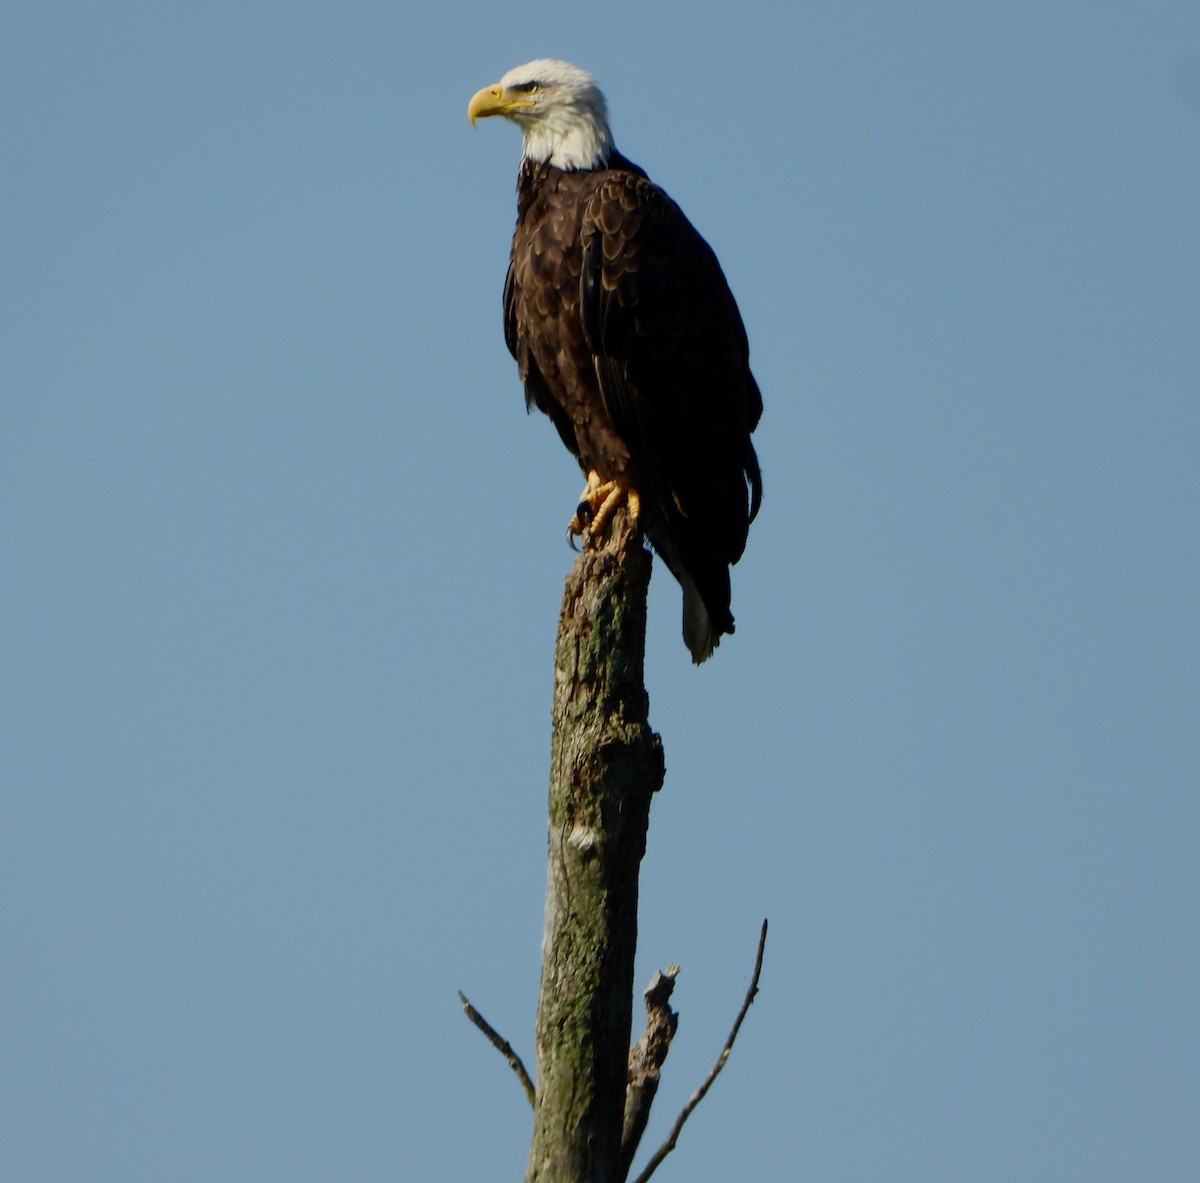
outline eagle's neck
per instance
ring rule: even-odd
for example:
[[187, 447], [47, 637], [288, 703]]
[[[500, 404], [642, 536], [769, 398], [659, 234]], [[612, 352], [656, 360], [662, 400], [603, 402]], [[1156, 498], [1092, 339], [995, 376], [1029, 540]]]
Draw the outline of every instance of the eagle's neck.
[[586, 189], [588, 183], [581, 176], [584, 172], [610, 170], [620, 171], [648, 180], [646, 172], [638, 165], [624, 156], [614, 147], [603, 161], [592, 170], [578, 169], [563, 169], [549, 162], [539, 162], [523, 156], [518, 172], [517, 185], [517, 208], [519, 225], [532, 211], [540, 209], [542, 214], [535, 213], [535, 218], [543, 215], [548, 201], [565, 186], [569, 194], [577, 196], [581, 190], [577, 182], [583, 180]]
[[611, 132], [602, 114], [590, 108], [564, 107], [547, 113], [523, 127], [523, 158], [535, 164], [546, 163], [564, 170], [582, 170], [606, 167], [615, 151]]

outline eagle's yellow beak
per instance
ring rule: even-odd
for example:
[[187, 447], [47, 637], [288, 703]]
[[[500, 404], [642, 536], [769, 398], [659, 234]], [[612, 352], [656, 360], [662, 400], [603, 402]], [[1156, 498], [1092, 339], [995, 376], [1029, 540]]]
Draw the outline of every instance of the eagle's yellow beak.
[[520, 95], [507, 94], [498, 82], [475, 93], [469, 103], [467, 113], [470, 122], [473, 126], [477, 118], [482, 118], [499, 115], [508, 115], [511, 111], [532, 106], [528, 99]]

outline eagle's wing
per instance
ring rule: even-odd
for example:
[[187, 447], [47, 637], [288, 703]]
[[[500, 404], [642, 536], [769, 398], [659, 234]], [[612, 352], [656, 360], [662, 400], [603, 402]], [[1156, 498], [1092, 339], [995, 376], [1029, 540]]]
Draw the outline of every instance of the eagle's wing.
[[517, 280], [514, 265], [510, 260], [503, 290], [504, 334], [507, 347], [517, 363], [519, 376], [524, 390], [527, 411], [535, 406], [550, 418], [564, 444], [572, 454], [578, 454], [578, 447], [572, 422], [566, 410], [551, 392], [532, 355], [528, 333], [522, 333], [518, 311]]
[[728, 565], [740, 557], [761, 498], [761, 476], [749, 436], [762, 412], [761, 395], [749, 369], [747, 337], [739, 311], [713, 251], [668, 196], [642, 176], [612, 172], [594, 190], [583, 214], [580, 288], [583, 325], [608, 415], [630, 450], [631, 457], [670, 538], [664, 539], [695, 578], [703, 594], [708, 574], [724, 587], [713, 588], [718, 604], [704, 594], [711, 613], [728, 615]]

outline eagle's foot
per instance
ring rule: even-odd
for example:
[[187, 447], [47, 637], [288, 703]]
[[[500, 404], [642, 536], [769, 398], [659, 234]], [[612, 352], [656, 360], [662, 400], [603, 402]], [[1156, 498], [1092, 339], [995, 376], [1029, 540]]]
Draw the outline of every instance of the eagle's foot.
[[632, 520], [636, 522], [640, 513], [640, 496], [624, 476], [604, 482], [594, 470], [588, 473], [587, 483], [582, 493], [575, 513], [568, 523], [568, 541], [574, 549], [576, 538], [580, 539], [584, 548], [599, 545], [604, 538], [614, 513], [624, 503]]

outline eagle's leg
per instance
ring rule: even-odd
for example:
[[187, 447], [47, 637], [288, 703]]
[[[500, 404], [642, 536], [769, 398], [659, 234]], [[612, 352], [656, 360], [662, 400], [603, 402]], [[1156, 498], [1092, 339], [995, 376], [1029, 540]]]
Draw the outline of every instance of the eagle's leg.
[[591, 470], [588, 474], [587, 483], [581, 495], [576, 512], [568, 524], [568, 539], [573, 543], [575, 538], [581, 538], [585, 547], [590, 543], [594, 544], [603, 538], [613, 515], [623, 502], [634, 522], [640, 514], [640, 497], [624, 475], [613, 480], [603, 481], [595, 471]]

